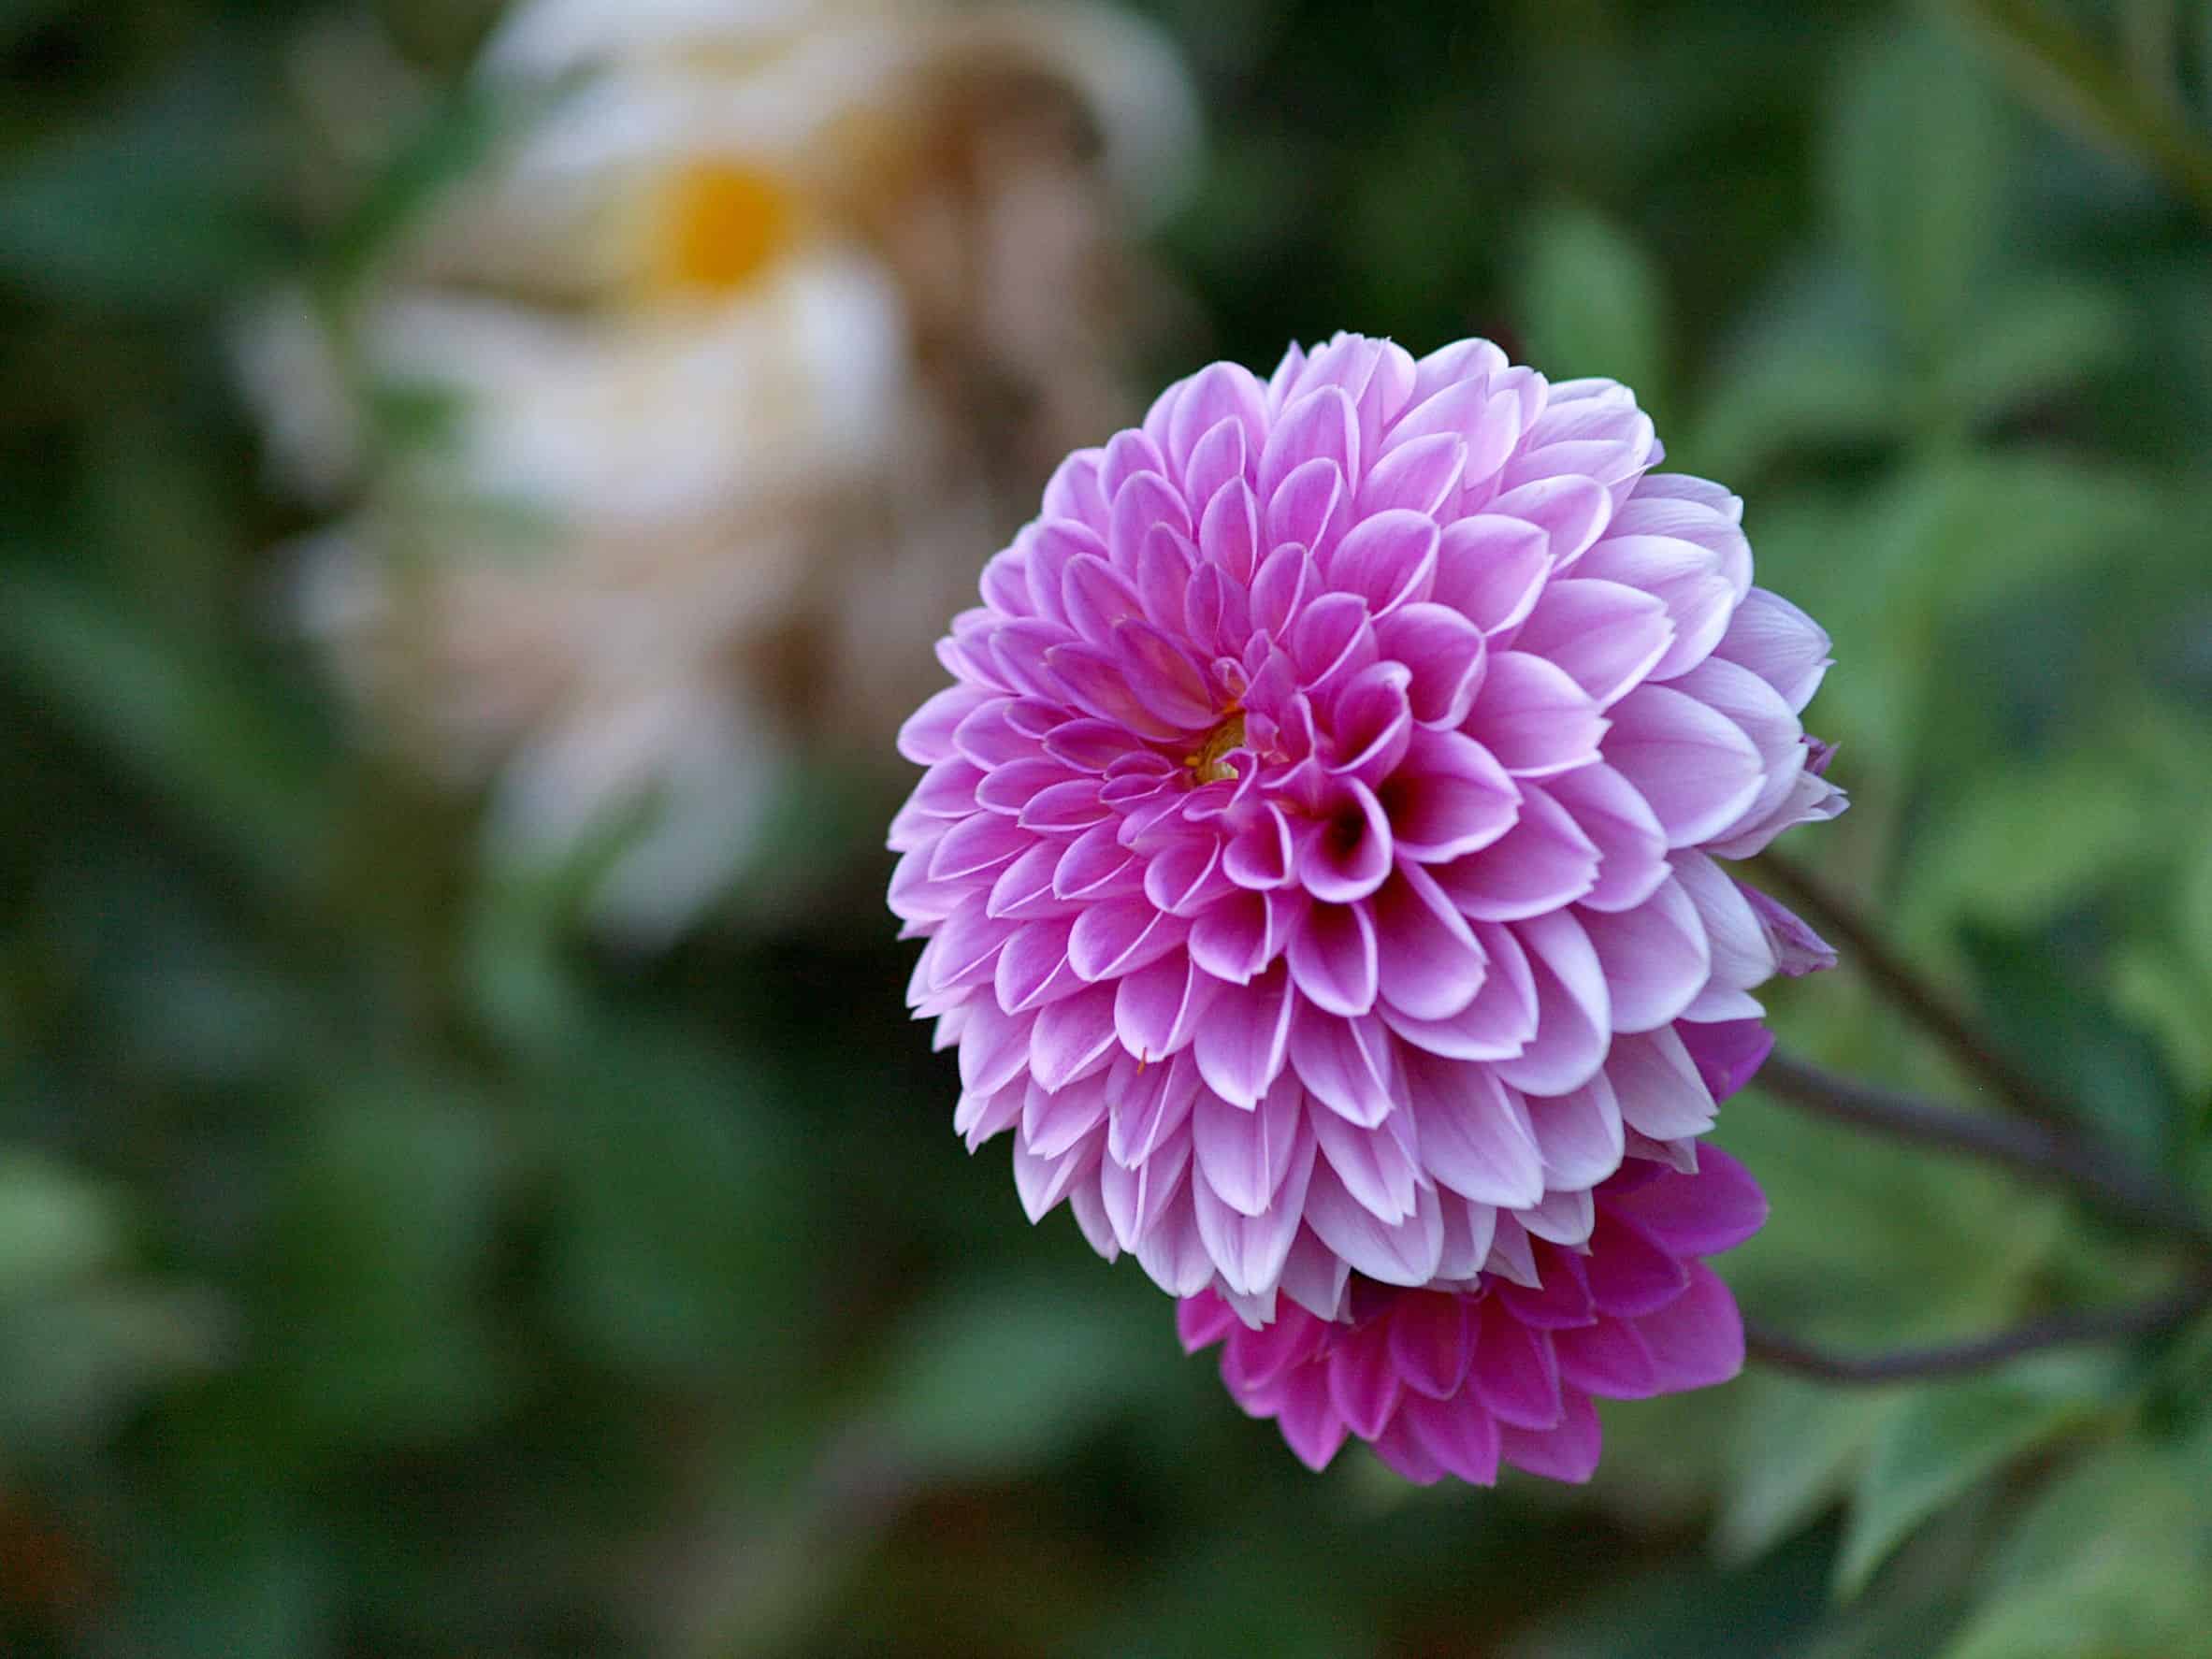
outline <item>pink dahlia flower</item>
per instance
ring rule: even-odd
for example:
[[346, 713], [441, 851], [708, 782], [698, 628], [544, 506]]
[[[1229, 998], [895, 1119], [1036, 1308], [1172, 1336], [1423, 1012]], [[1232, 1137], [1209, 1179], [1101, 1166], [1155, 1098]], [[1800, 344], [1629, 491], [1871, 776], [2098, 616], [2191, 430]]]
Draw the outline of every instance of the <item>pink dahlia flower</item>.
[[1730, 1291], [1698, 1258], [1729, 1248], [1757, 1230], [1767, 1214], [1764, 1196], [1740, 1163], [1706, 1147], [1694, 1173], [1633, 1160], [1595, 1190], [1596, 1227], [1586, 1255], [1530, 1237], [1502, 1221], [1489, 1268], [1471, 1288], [1411, 1291], [1353, 1280], [1349, 1320], [1332, 1323], [1291, 1307], [1263, 1330], [1248, 1329], [1228, 1304], [1209, 1291], [1178, 1305], [1178, 1328], [1188, 1352], [1222, 1342], [1222, 1377], [1249, 1415], [1275, 1419], [1294, 1453], [1315, 1470], [1327, 1465], [1348, 1433], [1368, 1441], [1393, 1469], [1424, 1485], [1447, 1474], [1490, 1485], [1501, 1462], [1564, 1481], [1586, 1480], [1599, 1459], [1600, 1427], [1592, 1398], [1638, 1398], [1713, 1385], [1734, 1378], [1743, 1360], [1742, 1326]]
[[1479, 1287], [1503, 1238], [1582, 1247], [1598, 1222], [1594, 1191], [1632, 1155], [1684, 1165], [1714, 1110], [1699, 1027], [1757, 1019], [1762, 980], [1823, 963], [1827, 947], [1715, 864], [1843, 806], [1798, 718], [1829, 661], [1827, 635], [1789, 603], [1754, 587], [1738, 498], [1711, 483], [1650, 472], [1662, 452], [1627, 389], [1605, 381], [1550, 383], [1478, 339], [1416, 360], [1391, 342], [1342, 335], [1309, 355], [1294, 347], [1269, 381], [1218, 364], [1164, 392], [1141, 426], [1065, 461], [1046, 489], [1042, 512], [984, 570], [981, 605], [957, 616], [939, 654], [955, 681], [908, 720], [901, 750], [928, 772], [893, 824], [890, 904], [923, 947], [909, 997], [959, 1056], [963, 1091], [954, 1122], [972, 1146], [1011, 1128], [1017, 1185], [1033, 1219], [1066, 1200], [1102, 1254], [1130, 1250], [1171, 1294], [1214, 1290], [1253, 1324], [1273, 1318], [1279, 1291], [1324, 1320], [1344, 1313], [1353, 1274], [1383, 1285]]

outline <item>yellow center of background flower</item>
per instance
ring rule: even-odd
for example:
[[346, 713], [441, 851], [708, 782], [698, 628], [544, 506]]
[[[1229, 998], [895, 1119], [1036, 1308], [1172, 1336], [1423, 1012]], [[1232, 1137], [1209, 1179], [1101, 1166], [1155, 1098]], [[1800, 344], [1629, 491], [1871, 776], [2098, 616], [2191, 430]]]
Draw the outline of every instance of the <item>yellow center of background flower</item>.
[[693, 161], [672, 180], [660, 221], [652, 267], [653, 287], [658, 293], [727, 295], [745, 287], [787, 249], [793, 237], [795, 203], [782, 183], [766, 172], [725, 159]]

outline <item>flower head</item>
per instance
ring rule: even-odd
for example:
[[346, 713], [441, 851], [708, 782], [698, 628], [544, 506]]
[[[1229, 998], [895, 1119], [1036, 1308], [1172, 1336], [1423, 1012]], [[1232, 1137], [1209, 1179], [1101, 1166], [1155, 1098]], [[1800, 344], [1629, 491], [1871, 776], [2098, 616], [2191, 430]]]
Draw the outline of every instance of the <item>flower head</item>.
[[1742, 1325], [1728, 1290], [1698, 1258], [1727, 1249], [1757, 1231], [1767, 1212], [1764, 1198], [1742, 1166], [1707, 1147], [1693, 1173], [1634, 1160], [1596, 1189], [1596, 1224], [1586, 1255], [1530, 1237], [1503, 1221], [1490, 1269], [1470, 1288], [1410, 1291], [1355, 1281], [1349, 1320], [1330, 1322], [1293, 1307], [1263, 1330], [1250, 1329], [1211, 1291], [1186, 1300], [1178, 1308], [1178, 1332], [1190, 1352], [1221, 1342], [1222, 1380], [1249, 1415], [1276, 1419], [1294, 1452], [1315, 1470], [1326, 1465], [1349, 1433], [1367, 1441], [1393, 1469], [1425, 1485], [1447, 1474], [1480, 1484], [1493, 1483], [1501, 1462], [1565, 1481], [1586, 1480], [1598, 1463], [1601, 1434], [1593, 1398], [1638, 1398], [1713, 1385], [1734, 1377], [1743, 1359]]
[[1715, 864], [1843, 806], [1798, 718], [1827, 666], [1827, 635], [1789, 603], [1753, 586], [1739, 500], [1713, 483], [1650, 472], [1661, 451], [1629, 391], [1607, 381], [1552, 383], [1478, 339], [1416, 360], [1391, 342], [1341, 335], [1309, 355], [1294, 348], [1269, 382], [1219, 364], [1164, 393], [1139, 427], [1067, 459], [939, 651], [955, 682], [908, 721], [902, 749], [929, 771], [893, 826], [892, 906], [925, 945], [910, 997], [961, 1055], [960, 1128], [972, 1144], [1015, 1128], [1015, 1176], [1033, 1219], [1065, 1198], [1102, 1253], [1129, 1249], [1175, 1295], [1212, 1288], [1251, 1323], [1272, 1318], [1279, 1291], [1324, 1320], [1343, 1314], [1353, 1277], [1397, 1287], [1478, 1286], [1508, 1232], [1577, 1248], [1597, 1225], [1594, 1191], [1631, 1156], [1680, 1163], [1714, 1110], [1699, 1027], [1758, 1018], [1751, 990], [1771, 974], [1822, 964], [1827, 947]]

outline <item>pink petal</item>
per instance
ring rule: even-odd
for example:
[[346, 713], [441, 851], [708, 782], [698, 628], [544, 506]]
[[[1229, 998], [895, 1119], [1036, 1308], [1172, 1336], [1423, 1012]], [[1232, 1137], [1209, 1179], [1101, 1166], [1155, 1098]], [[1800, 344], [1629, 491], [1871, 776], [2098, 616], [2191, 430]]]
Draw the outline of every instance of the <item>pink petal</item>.
[[1666, 652], [1674, 635], [1665, 604], [1655, 596], [1609, 582], [1573, 578], [1550, 584], [1514, 639], [1514, 649], [1544, 656], [1567, 671], [1601, 709], [1610, 704], [1652, 671]]
[[1544, 1190], [1540, 1156], [1527, 1111], [1518, 1095], [1504, 1089], [1486, 1067], [1461, 1065], [1416, 1052], [1403, 1054], [1402, 1061], [1424, 1169], [1439, 1183], [1476, 1202], [1514, 1209], [1535, 1202]]
[[1522, 520], [1490, 513], [1458, 519], [1444, 527], [1439, 541], [1433, 600], [1467, 616], [1479, 628], [1488, 634], [1518, 624], [1539, 599], [1552, 560], [1544, 530]]
[[1464, 1010], [1482, 987], [1486, 959], [1465, 918], [1429, 872], [1415, 864], [1399, 865], [1391, 879], [1377, 891], [1370, 909], [1378, 938], [1381, 994], [1395, 1008], [1417, 1019], [1445, 1019]]
[[1496, 1063], [1501, 1080], [1530, 1094], [1561, 1094], [1585, 1082], [1605, 1060], [1611, 1030], [1610, 992], [1601, 967], [1581, 927], [1568, 915], [1555, 913], [1514, 924], [1513, 931], [1528, 952], [1539, 1001], [1537, 1034], [1518, 1057]]
[[1360, 597], [1372, 615], [1380, 619], [1403, 604], [1425, 599], [1437, 568], [1440, 534], [1435, 520], [1424, 512], [1394, 508], [1360, 519], [1337, 546], [1326, 566], [1326, 577], [1334, 587]]
[[1475, 1334], [1466, 1300], [1455, 1293], [1416, 1292], [1399, 1297], [1385, 1322], [1389, 1350], [1396, 1372], [1406, 1386], [1436, 1402], [1449, 1400], [1460, 1390], [1474, 1356]]
[[1287, 969], [1279, 963], [1247, 985], [1222, 993], [1214, 1017], [1201, 1024], [1192, 1050], [1207, 1086], [1234, 1105], [1255, 1106], [1283, 1068], [1295, 1000]]
[[1515, 650], [1492, 653], [1483, 687], [1464, 729], [1490, 749], [1507, 772], [1519, 775], [1542, 777], [1571, 770], [1596, 758], [1608, 724], [1594, 700], [1555, 663]]
[[1405, 760], [1378, 794], [1388, 817], [1393, 844], [1407, 856], [1422, 862], [1439, 862], [1466, 856], [1497, 840], [1513, 826], [1519, 808], [1519, 790], [1485, 745], [1462, 733], [1415, 729]]
[[1568, 810], [1553, 799], [1546, 786], [1523, 785], [1520, 815], [1510, 831], [1492, 844], [1435, 870], [1439, 883], [1453, 903], [1467, 916], [1489, 921], [1517, 920], [1561, 908], [1585, 894], [1597, 881], [1601, 854]]
[[1375, 926], [1364, 904], [1316, 903], [1287, 942], [1286, 959], [1292, 978], [1308, 1000], [1324, 1012], [1349, 1017], [1365, 1015], [1372, 1009], [1379, 988], [1379, 962]]
[[1613, 727], [1605, 743], [1605, 760], [1643, 795], [1674, 847], [1693, 845], [1717, 833], [1737, 818], [1759, 792], [1763, 773], [1758, 751], [1735, 723], [1694, 699], [1662, 685], [1645, 685], [1629, 693], [1611, 709]]

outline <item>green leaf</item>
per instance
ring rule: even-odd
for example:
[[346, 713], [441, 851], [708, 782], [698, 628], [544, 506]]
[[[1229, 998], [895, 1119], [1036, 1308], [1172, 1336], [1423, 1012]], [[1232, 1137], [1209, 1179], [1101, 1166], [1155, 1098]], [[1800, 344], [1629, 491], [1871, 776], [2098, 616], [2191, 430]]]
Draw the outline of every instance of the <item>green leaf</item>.
[[0, 1150], [0, 1304], [78, 1279], [113, 1262], [122, 1251], [123, 1222], [110, 1197], [71, 1172], [38, 1154], [10, 1147]]
[[1834, 1576], [1839, 1594], [1856, 1594], [1901, 1543], [1935, 1512], [2024, 1452], [2075, 1429], [2094, 1416], [2099, 1401], [2085, 1367], [2019, 1367], [2009, 1375], [1924, 1388], [1883, 1424], [1858, 1485]]
[[2136, 1443], [2123, 1443], [2100, 1451], [2041, 1493], [2002, 1551], [1988, 1604], [1945, 1652], [1944, 1659], [2152, 1659], [2204, 1652], [2205, 1631], [2212, 1626], [2212, 1554], [2208, 1554], [2199, 1485], [2169, 1456]]
[[1793, 1378], [1755, 1373], [1735, 1383], [1731, 1427], [1727, 1450], [1728, 1481], [1714, 1536], [1722, 1559], [1738, 1564], [1754, 1559], [1805, 1525], [1845, 1492], [1883, 1422], [1903, 1405], [1902, 1397], [1888, 1392], [1837, 1390]]
[[1944, 360], [1939, 374], [1940, 395], [1967, 420], [1979, 422], [2001, 415], [2035, 397], [2059, 391], [2116, 362], [2127, 347], [2127, 313], [2121, 298], [2108, 289], [2079, 281], [2054, 281], [2002, 293], [1971, 317], [1969, 325]]
[[1910, 26], [1892, 32], [1851, 79], [1829, 137], [1829, 181], [1836, 218], [1853, 252], [1883, 296], [1904, 341], [1918, 355], [1931, 358], [1976, 304], [2000, 232], [2009, 147], [2005, 116], [1978, 65], [1930, 31]]
[[1889, 442], [1905, 435], [1909, 408], [1896, 368], [1869, 349], [1864, 338], [1791, 326], [1774, 330], [1718, 371], [1687, 450], [1699, 469], [1732, 480], [1748, 478], [1779, 459], [1804, 451], [1858, 449]]
[[2155, 819], [2128, 769], [2107, 751], [2082, 751], [2047, 762], [2018, 762], [1974, 777], [1959, 801], [1930, 829], [1899, 909], [1932, 933], [1955, 917], [1975, 918], [2015, 929], [2037, 927], [2097, 891], [2101, 886], [2129, 876], [2131, 863], [2155, 831]]
[[1554, 379], [1603, 375], [1632, 387], [1645, 411], [1664, 412], [1669, 401], [1666, 306], [1659, 273], [1648, 257], [1617, 225], [1587, 209], [1558, 205], [1540, 212], [1533, 223], [1518, 276], [1516, 310], [1527, 340], [1531, 359], [1543, 364]]

